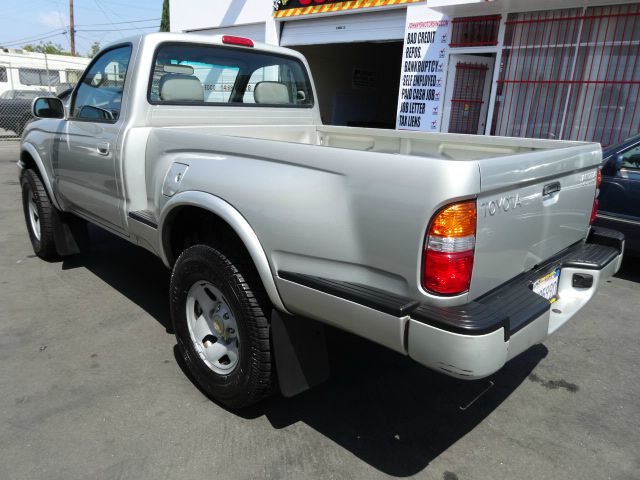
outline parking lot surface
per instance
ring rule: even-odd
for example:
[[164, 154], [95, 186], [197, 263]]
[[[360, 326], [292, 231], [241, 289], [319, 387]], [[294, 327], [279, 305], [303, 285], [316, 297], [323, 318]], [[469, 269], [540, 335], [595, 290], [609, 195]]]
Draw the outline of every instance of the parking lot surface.
[[18, 143], [0, 141], [0, 479], [263, 479], [370, 479], [401, 477], [447, 480], [486, 479], [640, 479], [640, 261], [626, 260], [623, 268], [572, 321], [542, 345], [534, 347], [488, 379], [472, 382], [453, 380], [427, 370], [398, 354], [336, 330], [328, 333], [333, 378], [322, 386], [291, 399], [276, 397], [241, 413], [228, 411], [205, 397], [190, 381], [176, 361], [168, 311], [168, 272], [154, 256], [100, 230], [92, 230], [92, 246], [80, 255], [49, 264], [34, 256], [25, 230], [16, 166]]

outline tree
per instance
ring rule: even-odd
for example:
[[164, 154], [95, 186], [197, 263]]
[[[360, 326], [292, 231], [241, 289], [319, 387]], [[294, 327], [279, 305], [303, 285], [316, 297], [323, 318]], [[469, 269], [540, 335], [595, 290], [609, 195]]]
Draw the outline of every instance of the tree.
[[170, 32], [170, 21], [169, 4], [169, 0], [163, 0], [162, 15], [161, 17], [160, 32]]
[[91, 44], [89, 52], [87, 52], [87, 57], [92, 58], [99, 52], [101, 47], [99, 42], [95, 41]]
[[58, 44], [55, 44], [50, 41], [46, 43], [41, 42], [37, 45], [29, 44], [24, 46], [23, 48], [25, 51], [32, 52], [43, 53], [55, 55], [70, 55], [70, 52], [64, 51], [62, 46]]

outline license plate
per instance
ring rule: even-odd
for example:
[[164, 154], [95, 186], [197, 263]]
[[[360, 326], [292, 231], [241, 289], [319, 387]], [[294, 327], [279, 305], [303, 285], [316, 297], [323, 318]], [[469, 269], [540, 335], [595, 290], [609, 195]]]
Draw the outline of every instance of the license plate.
[[538, 279], [533, 283], [532, 288], [533, 292], [539, 295], [553, 303], [557, 298], [558, 286], [559, 282], [560, 270], [559, 268]]

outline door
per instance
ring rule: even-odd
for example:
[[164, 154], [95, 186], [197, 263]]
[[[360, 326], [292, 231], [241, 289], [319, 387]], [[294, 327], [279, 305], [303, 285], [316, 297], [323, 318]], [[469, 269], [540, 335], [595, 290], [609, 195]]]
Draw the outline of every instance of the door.
[[445, 92], [445, 105], [443, 115], [443, 123], [449, 133], [484, 134], [486, 125], [487, 115], [493, 72], [494, 58], [485, 56], [456, 54], [450, 56], [449, 62], [447, 86]]
[[67, 208], [90, 217], [106, 226], [119, 229], [124, 227], [123, 200], [122, 186], [117, 175], [119, 158], [118, 139], [123, 123], [122, 108], [126, 74], [131, 54], [131, 46], [127, 45], [111, 49], [103, 53], [92, 63], [72, 97], [68, 119], [62, 122], [60, 132], [56, 137], [52, 161], [57, 189]]
[[600, 205], [598, 219], [604, 221], [603, 225], [623, 232], [627, 237], [627, 247], [636, 250], [640, 250], [640, 144], [636, 144], [616, 153], [621, 159], [620, 168], [613, 174], [603, 176], [599, 199]]
[[321, 45], [335, 43], [364, 42], [379, 41], [400, 40], [404, 38], [406, 23], [406, 9], [395, 9], [370, 13], [363, 13], [343, 15], [322, 15], [316, 18], [292, 20], [284, 22], [280, 43], [280, 46]]

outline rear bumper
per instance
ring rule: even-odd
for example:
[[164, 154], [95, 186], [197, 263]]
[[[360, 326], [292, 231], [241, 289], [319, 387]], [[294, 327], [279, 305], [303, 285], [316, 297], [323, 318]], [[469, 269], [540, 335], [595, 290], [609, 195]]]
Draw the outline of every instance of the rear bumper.
[[[466, 379], [475, 379], [485, 377], [500, 369], [507, 361], [535, 344], [539, 343], [565, 323], [589, 301], [601, 284], [617, 272], [621, 265], [624, 248], [624, 236], [618, 232], [594, 227], [586, 242], [573, 246], [537, 268], [518, 277], [470, 303], [455, 307], [436, 307], [365, 285], [280, 270], [276, 279], [279, 291], [288, 310], [297, 315], [308, 317], [341, 328], [410, 356], [423, 365], [451, 376]], [[553, 304], [530, 290], [533, 281], [559, 267], [560, 276], [557, 300]]]
[[[624, 237], [616, 231], [594, 228], [586, 243], [571, 248], [537, 268], [509, 282], [471, 303], [458, 307], [441, 308], [421, 305], [411, 313], [408, 326], [408, 354], [418, 362], [428, 367], [458, 378], [473, 379], [485, 377], [500, 369], [506, 362], [544, 339], [563, 325], [589, 301], [601, 284], [617, 272], [621, 265], [624, 247]], [[557, 268], [561, 269], [557, 299], [553, 304], [531, 291], [532, 281]]]

